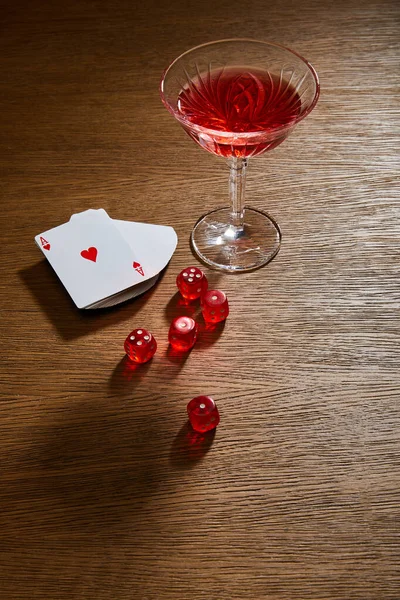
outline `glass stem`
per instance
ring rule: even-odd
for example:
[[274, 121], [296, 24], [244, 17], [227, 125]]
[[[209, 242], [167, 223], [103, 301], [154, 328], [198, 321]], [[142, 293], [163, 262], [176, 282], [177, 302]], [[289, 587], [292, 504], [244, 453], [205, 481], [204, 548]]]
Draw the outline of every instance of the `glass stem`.
[[243, 229], [244, 221], [244, 207], [245, 189], [247, 161], [247, 158], [240, 158], [232, 157], [229, 161], [230, 170], [229, 181], [229, 190], [231, 209], [231, 225], [236, 228]]

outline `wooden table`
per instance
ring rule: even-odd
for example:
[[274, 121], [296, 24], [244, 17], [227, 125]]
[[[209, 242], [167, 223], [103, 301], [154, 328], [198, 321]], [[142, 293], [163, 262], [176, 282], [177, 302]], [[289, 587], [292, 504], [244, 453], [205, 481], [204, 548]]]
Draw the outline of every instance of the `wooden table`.
[[[398, 600], [400, 596], [399, 557], [399, 396], [400, 223], [398, 206], [399, 130], [398, 78], [399, 4], [394, 0], [305, 0], [166, 2], [16, 0], [2, 9], [3, 31], [0, 42], [2, 234], [1, 324], [2, 388], [0, 427], [0, 595], [2, 599], [185, 600]], [[317, 108], [281, 147], [249, 164], [248, 203], [272, 213], [283, 230], [283, 248], [271, 265], [250, 274], [230, 276], [206, 270], [211, 284], [227, 291], [232, 312], [223, 329], [204, 335], [189, 355], [181, 360], [167, 352], [168, 322], [181, 311], [175, 285], [176, 273], [194, 261], [187, 242], [190, 229], [200, 214], [226, 202], [227, 171], [225, 163], [195, 146], [161, 105], [157, 88], [162, 69], [182, 51], [208, 40], [242, 36], [276, 40], [310, 58], [320, 75], [322, 94]], [[172, 225], [179, 235], [179, 246], [161, 282], [143, 297], [112, 310], [89, 314], [77, 311], [34, 243], [34, 235], [68, 220], [72, 213], [101, 206], [116, 218]], [[186, 402], [198, 394], [212, 394], [220, 408], [221, 422], [214, 437], [196, 443], [186, 424]], [[139, 325], [149, 328], [159, 340], [159, 351], [150, 364], [131, 371], [121, 346], [128, 332]]]

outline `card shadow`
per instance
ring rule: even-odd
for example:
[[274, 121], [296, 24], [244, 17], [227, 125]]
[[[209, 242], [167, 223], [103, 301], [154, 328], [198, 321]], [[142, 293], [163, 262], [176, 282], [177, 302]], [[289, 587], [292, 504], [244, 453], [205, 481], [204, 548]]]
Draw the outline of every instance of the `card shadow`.
[[113, 307], [89, 310], [81, 310], [76, 307], [49, 264], [44, 260], [18, 272], [22, 281], [31, 293], [37, 304], [56, 328], [59, 333], [64, 340], [70, 340], [85, 336], [93, 332], [116, 324], [134, 316], [151, 297], [158, 283], [162, 280], [164, 272], [161, 273], [159, 279], [155, 285], [141, 295]]
[[170, 454], [170, 462], [173, 467], [179, 469], [189, 469], [194, 467], [196, 463], [203, 459], [212, 446], [216, 433], [216, 429], [203, 433], [196, 432], [192, 427], [188, 420], [178, 432], [172, 444]]

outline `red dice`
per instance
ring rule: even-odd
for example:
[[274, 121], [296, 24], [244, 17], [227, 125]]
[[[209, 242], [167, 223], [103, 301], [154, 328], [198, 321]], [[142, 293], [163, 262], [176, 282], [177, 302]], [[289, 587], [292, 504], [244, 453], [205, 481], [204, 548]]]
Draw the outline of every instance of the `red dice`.
[[192, 318], [185, 316], [179, 316], [172, 321], [169, 331], [169, 335], [168, 338], [171, 345], [175, 350], [182, 351], [188, 351], [195, 344], [197, 337], [198, 325]]
[[190, 422], [194, 430], [200, 432], [205, 432], [214, 429], [219, 423], [220, 419], [218, 410], [214, 400], [208, 396], [200, 396], [192, 399], [187, 406], [187, 410]]
[[225, 293], [219, 290], [209, 290], [201, 297], [201, 308], [204, 320], [209, 323], [217, 323], [226, 319], [229, 314], [229, 309], [228, 300]]
[[157, 342], [151, 333], [145, 329], [140, 328], [132, 331], [127, 337], [124, 344], [125, 351], [129, 359], [138, 363], [144, 363], [150, 360], [156, 352], [157, 346]]
[[198, 267], [188, 267], [180, 272], [176, 280], [178, 288], [181, 294], [185, 299], [192, 300], [199, 298], [207, 289], [208, 285], [207, 279], [203, 272]]

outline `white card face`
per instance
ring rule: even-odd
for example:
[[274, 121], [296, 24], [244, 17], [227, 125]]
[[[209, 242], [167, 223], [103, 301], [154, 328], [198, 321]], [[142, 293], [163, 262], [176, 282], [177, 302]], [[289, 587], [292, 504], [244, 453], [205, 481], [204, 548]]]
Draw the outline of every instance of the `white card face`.
[[113, 220], [114, 223], [131, 246], [135, 254], [137, 260], [145, 271], [142, 283], [139, 283], [128, 289], [107, 299], [86, 308], [91, 309], [110, 307], [142, 294], [153, 286], [157, 282], [160, 271], [167, 265], [177, 245], [177, 235], [172, 227], [117, 220]]
[[143, 266], [136, 259], [135, 253], [105, 211], [101, 210], [91, 210], [72, 216], [69, 222], [47, 231], [35, 237], [35, 241], [41, 249], [59, 277], [78, 308], [84, 308], [101, 300], [124, 290], [150, 277]]
[[113, 221], [125, 239], [131, 246], [136, 256], [136, 260], [142, 265], [148, 278], [157, 274], [166, 267], [172, 256], [176, 248], [178, 239], [173, 227], [117, 220]]

